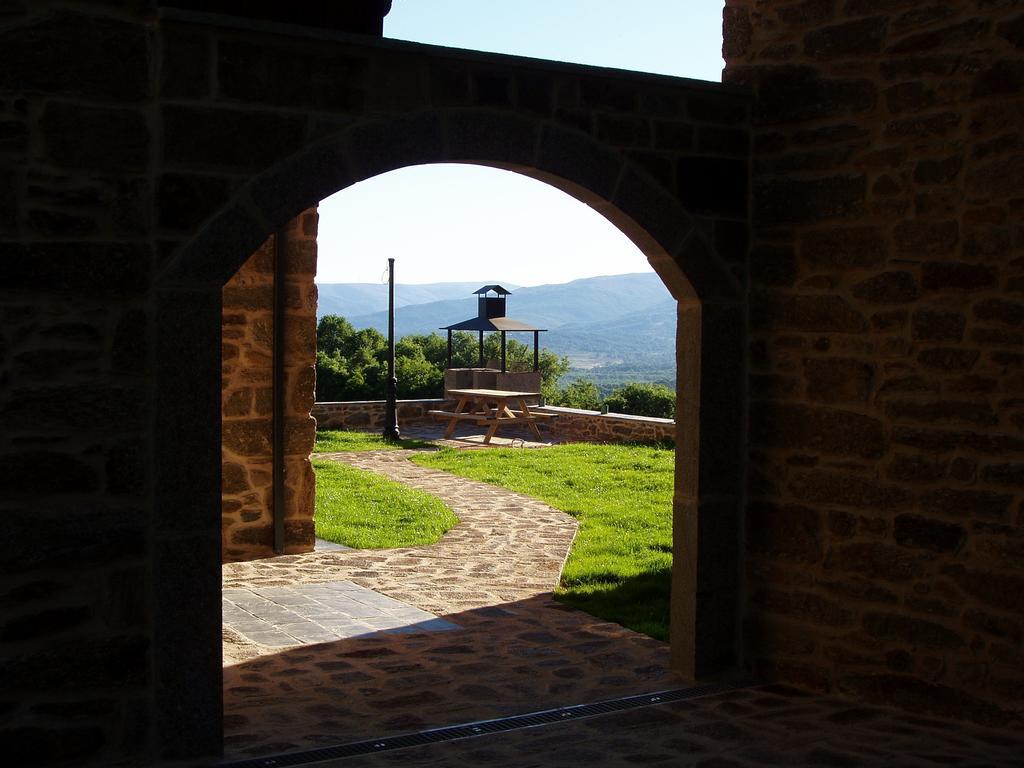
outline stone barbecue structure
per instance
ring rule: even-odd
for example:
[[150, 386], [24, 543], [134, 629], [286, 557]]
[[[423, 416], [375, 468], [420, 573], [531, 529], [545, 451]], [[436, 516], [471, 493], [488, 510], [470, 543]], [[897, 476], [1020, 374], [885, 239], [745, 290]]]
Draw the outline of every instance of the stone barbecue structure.
[[[341, 188], [395, 168], [430, 162], [472, 162], [529, 174], [596, 208], [639, 246], [678, 302], [678, 397], [672, 622], [672, 665], [690, 679], [729, 671], [991, 725], [1018, 724], [1024, 707], [1024, 148], [1024, 7], [1011, 0], [726, 0], [724, 83], [718, 84], [381, 40], [378, 21], [388, 7], [303, 18], [303, 4], [158, 3], [153, 0], [7, 0], [0, 5], [0, 503], [3, 512], [0, 743], [16, 764], [133, 765], [217, 757], [221, 749], [220, 562], [267, 546], [271, 522], [246, 499], [276, 490], [266, 477], [268, 454], [282, 458], [285, 498], [309, 499], [310, 313], [315, 204]], [[277, 391], [266, 392], [267, 251], [285, 252], [285, 320], [296, 353]], [[277, 401], [279, 439], [266, 443], [267, 398]], [[251, 18], [197, 12], [197, 6], [228, 11], [251, 5]], [[305, 547], [309, 531], [286, 528], [286, 546]], [[267, 240], [283, 232], [297, 251]]]

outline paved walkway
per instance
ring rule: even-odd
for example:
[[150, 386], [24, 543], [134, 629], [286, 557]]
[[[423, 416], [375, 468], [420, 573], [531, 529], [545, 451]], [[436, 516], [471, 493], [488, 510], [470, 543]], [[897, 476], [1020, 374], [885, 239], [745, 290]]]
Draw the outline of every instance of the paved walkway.
[[784, 686], [765, 686], [669, 704], [552, 725], [316, 764], [318, 768], [465, 768], [477, 765], [492, 768], [631, 768], [642, 766], [717, 768], [759, 768], [763, 766], [854, 768], [935, 768], [939, 766], [962, 766], [966, 768], [1019, 768], [1024, 762], [1024, 735], [1018, 730], [996, 730], [916, 716], [885, 708], [859, 706], [846, 701], [804, 693]]
[[[387, 604], [404, 623], [424, 615], [443, 617], [446, 631], [378, 632], [283, 648], [259, 643], [225, 628], [225, 750], [228, 760], [288, 752], [685, 686], [668, 668], [667, 645], [557, 603], [550, 596], [575, 530], [575, 520], [531, 498], [410, 464], [407, 451], [335, 455], [330, 458], [375, 471], [442, 497], [462, 521], [435, 546], [386, 551], [324, 551], [223, 566], [225, 590], [256, 595], [329, 629], [317, 603], [330, 603], [332, 589], [352, 599], [362, 595], [379, 615]], [[759, 686], [676, 703], [512, 732], [323, 763], [324, 768], [375, 768], [387, 766], [530, 768], [657, 765], [726, 768], [761, 766], [1021, 766], [1024, 736], [1019, 730], [993, 730], [808, 694], [781, 686]]]
[[223, 566], [225, 596], [285, 596], [292, 604], [276, 603], [278, 629], [300, 623], [284, 612], [312, 614], [318, 628], [292, 626], [292, 636], [322, 637], [318, 631], [341, 631], [344, 621], [333, 622], [320, 611], [325, 594], [348, 583], [446, 622], [446, 631], [356, 633], [342, 639], [285, 648], [274, 645], [285, 638], [259, 634], [264, 627], [250, 626], [248, 635], [225, 626], [225, 744], [229, 757], [268, 754], [562, 706], [675, 687], [681, 682], [668, 672], [668, 645], [560, 604], [551, 597], [578, 525], [575, 519], [533, 498], [410, 463], [411, 450], [320, 455], [387, 476], [438, 496], [449, 505], [461, 521], [433, 546], [389, 550], [323, 551]]
[[348, 580], [437, 615], [512, 602], [553, 591], [578, 526], [576, 519], [533, 498], [437, 470], [420, 467], [407, 460], [414, 451], [398, 450], [345, 453], [318, 454], [319, 458], [341, 461], [385, 476], [441, 498], [461, 520], [436, 545], [385, 550], [324, 551], [224, 565], [224, 589], [280, 586]]
[[320, 583], [295, 586], [223, 589], [223, 622], [247, 642], [270, 648], [277, 648], [334, 641], [381, 632], [408, 632], [447, 631], [458, 627], [424, 611], [347, 581]]

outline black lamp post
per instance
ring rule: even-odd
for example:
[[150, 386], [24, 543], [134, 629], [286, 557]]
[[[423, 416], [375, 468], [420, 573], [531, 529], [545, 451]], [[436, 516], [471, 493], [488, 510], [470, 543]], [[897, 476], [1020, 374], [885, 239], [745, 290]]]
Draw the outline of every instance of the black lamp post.
[[397, 378], [395, 372], [395, 349], [394, 326], [395, 311], [394, 306], [394, 258], [389, 258], [389, 303], [388, 326], [388, 377], [386, 398], [385, 419], [383, 434], [383, 438], [388, 441], [399, 441], [400, 435], [397, 420]]

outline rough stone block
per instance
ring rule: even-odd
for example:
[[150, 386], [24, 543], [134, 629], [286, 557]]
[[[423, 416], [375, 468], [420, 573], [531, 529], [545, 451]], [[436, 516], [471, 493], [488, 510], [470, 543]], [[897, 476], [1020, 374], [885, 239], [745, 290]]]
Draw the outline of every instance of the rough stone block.
[[965, 189], [970, 199], [981, 201], [1004, 199], [1024, 196], [1024, 154], [993, 161], [982, 165], [974, 164], [967, 173], [965, 180]]
[[803, 366], [807, 395], [812, 400], [825, 403], [866, 402], [870, 394], [874, 373], [874, 366], [861, 360], [845, 358], [804, 358]]
[[9, 92], [31, 91], [110, 101], [140, 101], [149, 95], [149, 45], [145, 26], [98, 15], [89, 15], [67, 11], [58, 11], [44, 16], [27, 25], [12, 26], [0, 32], [0, 89]]
[[973, 42], [989, 31], [991, 24], [991, 20], [986, 18], [976, 18], [937, 29], [908, 36], [897, 42], [888, 49], [890, 53], [919, 53], [928, 51], [953, 49]]
[[163, 57], [161, 75], [161, 96], [171, 98], [202, 98], [208, 95], [211, 87], [212, 43], [206, 36], [164, 28], [162, 32]]
[[961, 313], [927, 309], [919, 309], [914, 311], [911, 319], [912, 325], [912, 338], [916, 341], [962, 341], [966, 325], [966, 319]]
[[942, 574], [952, 580], [962, 590], [983, 604], [1001, 610], [1021, 615], [1024, 611], [1024, 577], [1017, 574], [972, 568], [957, 563], [942, 567]]
[[918, 112], [928, 109], [936, 104], [938, 97], [935, 90], [924, 82], [912, 81], [895, 85], [887, 89], [884, 93], [887, 106], [891, 114], [899, 114], [909, 112]]
[[635, 90], [622, 83], [616, 82], [610, 79], [591, 78], [582, 80], [580, 84], [580, 91], [584, 105], [599, 109], [605, 109], [616, 112], [630, 112], [635, 110], [637, 105], [637, 94]]
[[830, 627], [848, 627], [853, 623], [854, 613], [842, 604], [813, 593], [798, 591], [785, 591], [770, 589], [764, 589], [754, 594], [751, 601], [762, 610], [787, 616], [799, 621]]
[[821, 524], [820, 514], [814, 509], [798, 505], [778, 505], [765, 502], [753, 502], [748, 504], [746, 517], [747, 527], [746, 541], [749, 552], [769, 558], [802, 563], [818, 563], [822, 557]]
[[0, 260], [0, 284], [6, 289], [29, 293], [75, 293], [100, 297], [121, 296], [137, 296], [146, 289], [152, 257], [147, 246], [134, 244], [83, 242], [49, 242], [30, 245], [4, 244], [6, 258]]
[[122, 314], [116, 325], [111, 345], [111, 369], [118, 372], [139, 375], [146, 373], [148, 368], [148, 318], [142, 309], [129, 309]]
[[855, 56], [862, 56], [877, 53], [881, 50], [886, 37], [888, 19], [884, 15], [871, 18], [861, 19], [831, 26], [816, 28], [804, 37], [804, 51], [809, 57], [832, 60]]
[[958, 113], [948, 111], [926, 116], [916, 116], [893, 121], [887, 124], [883, 132], [886, 139], [891, 141], [917, 139], [925, 137], [944, 136], [960, 125], [963, 117]]
[[993, 270], [985, 265], [960, 262], [945, 262], [929, 261], [923, 263], [921, 267], [921, 284], [927, 290], [958, 290], [967, 291], [996, 285], [996, 276]]
[[1024, 453], [1024, 440], [1006, 435], [995, 435], [967, 432], [957, 432], [945, 430], [932, 430], [895, 426], [892, 431], [893, 441], [898, 444], [907, 445], [938, 453], [946, 453], [961, 447], [985, 453], [1000, 453], [1005, 452]]
[[157, 198], [158, 222], [161, 227], [176, 231], [192, 231], [227, 202], [232, 186], [228, 180], [222, 177], [182, 174], [165, 174], [158, 179]]
[[972, 98], [978, 99], [995, 96], [1018, 94], [1024, 89], [1024, 65], [1019, 61], [1011, 60], [997, 61], [975, 76], [971, 94]]
[[962, 169], [964, 161], [963, 155], [954, 155], [940, 160], [922, 160], [917, 163], [914, 172], [914, 181], [920, 184], [947, 184], [954, 181]]
[[877, 419], [857, 413], [791, 404], [757, 402], [751, 406], [751, 438], [758, 447], [777, 447], [803, 451], [876, 458], [884, 454], [886, 445], [885, 433], [882, 422]]
[[839, 682], [839, 692], [864, 700], [880, 704], [899, 707], [919, 713], [964, 720], [970, 720], [996, 727], [1004, 725], [1012, 720], [1013, 715], [995, 705], [961, 689], [931, 683], [909, 675], [883, 674], [855, 675], [844, 676]]
[[753, 30], [748, 9], [731, 6], [726, 6], [724, 10], [723, 33], [723, 56], [729, 59], [738, 59], [746, 53], [751, 43]]
[[659, 272], [663, 280], [675, 296], [687, 295], [694, 290], [703, 298], [734, 298], [737, 292], [735, 285], [704, 239], [689, 235], [693, 226], [690, 218], [670, 193], [644, 176], [630, 169], [623, 176], [613, 202], [629, 219], [633, 237], [650, 249], [663, 249], [672, 255], [672, 259], [653, 259], [651, 263]]
[[96, 471], [89, 463], [77, 457], [54, 451], [27, 451], [12, 455], [0, 455], [0, 487], [4, 488], [5, 494], [20, 495], [83, 493], [95, 491], [99, 485]]
[[9, 760], [16, 765], [84, 765], [96, 760], [108, 742], [102, 728], [88, 725], [71, 726], [61, 723], [55, 727], [25, 726], [0, 729], [0, 747]]
[[924, 549], [938, 553], [957, 553], [961, 548], [966, 538], [966, 532], [963, 527], [957, 524], [943, 522], [915, 515], [906, 514], [895, 517], [893, 534], [894, 540], [900, 546], [916, 549]]
[[888, 511], [907, 507], [915, 500], [911, 493], [897, 486], [885, 485], [869, 479], [823, 471], [813, 471], [795, 475], [789, 483], [788, 488], [795, 498], [805, 502], [861, 508], [865, 508], [876, 511]]
[[801, 234], [800, 241], [800, 252], [801, 260], [810, 266], [825, 269], [844, 270], [877, 266], [885, 262], [888, 252], [886, 242], [877, 228], [871, 227], [842, 227], [813, 231]]
[[1018, 49], [1024, 49], [1024, 15], [1002, 22], [997, 26], [997, 34], [1007, 40]]
[[107, 490], [112, 494], [121, 495], [139, 495], [144, 492], [147, 484], [146, 453], [144, 444], [140, 441], [130, 441], [119, 443], [108, 450], [105, 468]]
[[[136, 508], [108, 508], [78, 501], [72, 504], [61, 502], [58, 513], [52, 511], [37, 492], [30, 511], [25, 512], [9, 511], [5, 516], [6, 534], [0, 541], [0, 569], [11, 574], [35, 569], [74, 570], [102, 566], [126, 557], [137, 557], [145, 548], [145, 512]], [[39, 540], [46, 541], [46, 547], [37, 546]]]
[[0, 410], [0, 428], [13, 429], [31, 428], [35, 429], [78, 430], [96, 435], [109, 435], [113, 433], [141, 430], [145, 419], [145, 394], [140, 389], [121, 386], [80, 385], [63, 387], [44, 387], [14, 390]]
[[446, 132], [456, 160], [467, 161], [506, 162], [528, 166], [533, 164], [538, 130], [535, 122], [509, 115], [478, 111], [460, 111], [447, 115], [446, 120]]
[[892, 421], [914, 421], [927, 424], [958, 423], [972, 424], [982, 426], [991, 426], [998, 423], [998, 418], [989, 404], [981, 402], [943, 400], [939, 401], [905, 400], [892, 400], [887, 403], [885, 413]]
[[982, 470], [981, 477], [984, 482], [1018, 488], [1024, 488], [1024, 464], [1014, 463], [991, 464]]
[[759, 330], [793, 330], [819, 332], [859, 333], [866, 329], [867, 324], [863, 315], [853, 309], [842, 297], [827, 295], [796, 295], [761, 292], [753, 296], [751, 314], [752, 327]]
[[933, 54], [885, 59], [881, 65], [881, 71], [886, 80], [903, 80], [928, 76], [947, 76], [952, 74], [961, 66], [962, 57], [956, 54]]
[[275, 105], [291, 107], [317, 107], [323, 109], [350, 111], [364, 104], [368, 63], [366, 59], [339, 52], [337, 48], [312, 42], [299, 48], [294, 46], [278, 46], [262, 42], [225, 39], [218, 42], [217, 59], [218, 88], [221, 95], [231, 99], [261, 105]]
[[893, 458], [888, 467], [886, 473], [888, 479], [901, 482], [931, 484], [943, 478], [949, 462], [924, 455], [897, 453]]
[[748, 167], [745, 161], [721, 158], [688, 157], [678, 160], [676, 174], [679, 197], [688, 210], [693, 212], [733, 216], [744, 216], [747, 211], [748, 187]]
[[1000, 324], [1012, 326], [1024, 326], [1024, 303], [1007, 301], [1002, 299], [989, 299], [975, 304], [973, 308], [975, 318], [982, 321], [994, 322]]
[[1013, 500], [1013, 495], [988, 491], [949, 489], [939, 489], [922, 494], [920, 498], [920, 508], [923, 513], [944, 515], [951, 517], [974, 520], [1002, 521], [1007, 520], [1010, 504]]
[[866, 176], [857, 174], [808, 179], [796, 178], [786, 178], [772, 179], [755, 182], [754, 197], [754, 221], [761, 225], [803, 224], [821, 221], [854, 217], [863, 212], [866, 192]]
[[826, 567], [830, 570], [836, 570], [859, 575], [867, 578], [899, 583], [908, 582], [918, 577], [926, 560], [924, 556], [907, 552], [903, 549], [885, 544], [870, 542], [856, 542], [833, 547], [826, 561]]
[[782, 65], [774, 67], [760, 67], [757, 74], [759, 97], [755, 104], [755, 122], [764, 125], [801, 122], [812, 120], [844, 116], [869, 110], [876, 104], [877, 88], [870, 79], [840, 79], [822, 78], [814, 68], [807, 66]]
[[870, 304], [899, 304], [911, 302], [918, 297], [919, 291], [916, 280], [911, 272], [905, 271], [887, 271], [853, 285], [851, 292], [854, 297]]
[[762, 245], [753, 248], [750, 254], [750, 262], [749, 269], [751, 280], [755, 285], [778, 287], [787, 287], [792, 286], [797, 274], [795, 254], [793, 247], [786, 245]]
[[959, 240], [959, 227], [957, 221], [946, 221], [938, 222], [930, 221], [903, 221], [894, 228], [893, 237], [897, 250], [900, 254], [913, 255], [919, 257], [948, 255], [954, 251]]
[[59, 102], [50, 102], [40, 121], [40, 128], [45, 141], [46, 151], [54, 164], [63, 168], [113, 172], [141, 171], [148, 167], [151, 137], [143, 112], [134, 110], [92, 107]]
[[169, 106], [163, 107], [163, 159], [168, 165], [201, 168], [211, 171], [222, 169], [226, 171], [263, 169], [297, 150], [305, 140], [305, 118], [298, 115], [251, 110], [243, 110], [207, 107]]
[[687, 101], [687, 113], [692, 119], [703, 122], [721, 123], [734, 126], [746, 123], [748, 112], [746, 99], [729, 100], [718, 98], [713, 99], [697, 97], [690, 97]]
[[964, 639], [955, 631], [945, 626], [933, 622], [892, 613], [868, 612], [863, 617], [863, 626], [868, 635], [878, 640], [904, 642], [914, 647], [937, 648], [957, 648], [965, 645]]
[[700, 151], [705, 153], [726, 155], [738, 157], [744, 157], [750, 154], [750, 137], [748, 131], [741, 129], [712, 126], [701, 126], [698, 132], [698, 147]]
[[980, 355], [978, 350], [942, 347], [922, 350], [917, 357], [918, 361], [927, 368], [941, 371], [956, 372], [965, 372], [971, 370], [976, 363]]

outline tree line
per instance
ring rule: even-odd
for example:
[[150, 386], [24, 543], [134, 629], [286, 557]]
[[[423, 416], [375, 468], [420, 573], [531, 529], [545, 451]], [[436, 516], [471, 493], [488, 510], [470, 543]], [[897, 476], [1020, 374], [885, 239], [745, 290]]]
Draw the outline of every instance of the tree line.
[[[356, 330], [346, 318], [336, 315], [326, 315], [319, 321], [317, 329], [316, 401], [380, 400], [384, 398], [387, 379], [387, 338], [374, 328]], [[599, 410], [604, 407], [613, 412], [669, 418], [674, 417], [675, 393], [668, 388], [658, 384], [627, 383], [603, 399], [594, 382], [578, 380], [560, 388], [559, 381], [570, 369], [569, 359], [542, 348], [539, 354], [539, 365], [545, 402], [550, 405]], [[437, 333], [406, 335], [396, 341], [395, 363], [399, 399], [424, 399], [442, 397], [444, 372], [447, 362], [447, 339]], [[479, 360], [478, 339], [474, 333], [456, 331], [453, 335], [452, 367], [477, 367]], [[524, 371], [533, 369], [533, 348], [509, 336], [506, 345], [506, 365], [510, 371]], [[484, 340], [484, 357], [492, 360], [500, 357], [500, 336], [490, 333]]]

